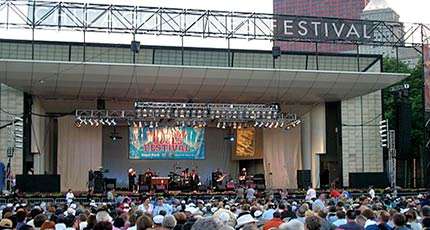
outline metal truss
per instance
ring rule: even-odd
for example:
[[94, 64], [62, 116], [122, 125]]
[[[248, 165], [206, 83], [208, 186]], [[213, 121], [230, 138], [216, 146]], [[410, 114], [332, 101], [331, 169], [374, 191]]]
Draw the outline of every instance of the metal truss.
[[[256, 112], [251, 114], [239, 113], [222, 113], [224, 112], [216, 113], [209, 112], [205, 113], [194, 113], [187, 111], [177, 113], [173, 111], [166, 113], [170, 108], [160, 108], [158, 111], [144, 112], [140, 109], [134, 110], [75, 110], [75, 121], [77, 126], [85, 125], [96, 126], [102, 125], [115, 126], [120, 122], [126, 122], [130, 125], [139, 123], [140, 127], [144, 126], [155, 127], [166, 125], [167, 126], [193, 126], [204, 127], [211, 123], [216, 123], [218, 128], [222, 128], [230, 127], [234, 128], [247, 127], [272, 128], [288, 128], [295, 127], [301, 123], [296, 114], [286, 113], [280, 113], [275, 116], [271, 115], [264, 115]], [[184, 108], [179, 108], [177, 110], [184, 110]]]
[[[416, 23], [408, 24], [396, 22], [372, 21], [365, 21], [372, 24], [372, 31], [377, 37], [371, 41], [351, 41], [331, 39], [314, 39], [308, 40], [304, 39], [280, 37], [275, 35], [274, 28], [276, 20], [284, 15], [244, 12], [235, 12], [207, 10], [147, 7], [143, 6], [109, 5], [82, 3], [62, 2], [11, 0], [0, 0], [0, 26], [6, 28], [21, 28], [35, 30], [51, 29], [56, 30], [69, 30], [87, 32], [103, 32], [137, 34], [147, 34], [181, 36], [182, 37], [189, 36], [210, 38], [289, 41], [294, 42], [334, 43], [401, 47], [406, 46], [419, 46], [430, 41], [430, 25]], [[292, 16], [307, 19], [325, 19], [320, 18], [300, 16]]]

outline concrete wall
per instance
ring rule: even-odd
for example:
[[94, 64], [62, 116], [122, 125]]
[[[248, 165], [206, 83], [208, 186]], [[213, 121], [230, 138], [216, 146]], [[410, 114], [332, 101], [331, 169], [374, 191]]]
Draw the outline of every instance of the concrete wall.
[[[11, 118], [11, 114], [15, 114], [21, 118], [23, 111], [23, 92], [19, 91], [4, 84], [0, 84], [0, 127], [10, 122], [13, 118], [13, 115]], [[0, 129], [0, 161], [7, 165], [8, 159], [6, 153], [6, 151], [9, 145], [8, 144], [9, 137], [10, 137], [8, 128]], [[14, 156], [12, 160], [11, 168], [14, 175], [22, 173], [23, 165], [23, 158], [22, 149], [16, 149]]]
[[[383, 172], [383, 152], [380, 146], [379, 127], [379, 122], [381, 119], [382, 108], [381, 101], [381, 90], [364, 96], [346, 100], [341, 102], [342, 135], [342, 150], [343, 182], [344, 186], [349, 186], [349, 172]], [[360, 125], [364, 123], [364, 127]]]

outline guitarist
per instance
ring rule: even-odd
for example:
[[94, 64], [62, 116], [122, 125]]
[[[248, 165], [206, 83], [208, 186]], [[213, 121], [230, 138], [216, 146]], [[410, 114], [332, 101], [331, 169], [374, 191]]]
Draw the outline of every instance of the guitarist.
[[129, 168], [128, 173], [129, 189], [129, 191], [134, 192], [136, 188], [135, 177], [136, 179], [136, 170], [133, 168]]
[[246, 168], [242, 168], [242, 169], [239, 175], [239, 184], [243, 186], [246, 184], [246, 181], [248, 177]]
[[214, 187], [217, 187], [221, 185], [223, 180], [225, 177], [224, 173], [223, 173], [218, 167], [216, 171], [212, 173], [213, 177], [213, 181], [212, 182]]

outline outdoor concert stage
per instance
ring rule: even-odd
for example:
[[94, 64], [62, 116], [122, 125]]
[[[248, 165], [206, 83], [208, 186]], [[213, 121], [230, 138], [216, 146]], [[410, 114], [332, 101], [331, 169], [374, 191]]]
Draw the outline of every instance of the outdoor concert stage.
[[[202, 184], [210, 185], [212, 174], [218, 167], [228, 177], [237, 181], [240, 168], [247, 168], [249, 175], [263, 175], [266, 188], [326, 187], [333, 183], [343, 186], [353, 186], [350, 177], [363, 178], [372, 174], [386, 179], [388, 160], [383, 154], [378, 127], [382, 112], [381, 90], [406, 78], [407, 74], [383, 73], [383, 56], [359, 53], [362, 46], [387, 45], [400, 46], [406, 41], [377, 41], [376, 31], [393, 31], [388, 26], [403, 28], [403, 24], [343, 19], [318, 18], [319, 25], [325, 25], [325, 37], [313, 36], [310, 30], [304, 34], [294, 23], [316, 23], [312, 17], [270, 15], [266, 14], [170, 9], [155, 12], [154, 8], [100, 5], [71, 4], [50, 2], [6, 1], [7, 12], [24, 11], [13, 18], [17, 21], [33, 7], [40, 13], [21, 22], [0, 22], [24, 30], [32, 27], [32, 40], [0, 39], [0, 74], [2, 110], [8, 111], [6, 117], [14, 124], [23, 119], [23, 150], [7, 151], [9, 136], [5, 128], [1, 130], [0, 151], [15, 154], [10, 157], [13, 174], [26, 174], [34, 169], [35, 174], [54, 175], [61, 190], [85, 191], [88, 187], [88, 170], [106, 169], [105, 177], [116, 179], [117, 187], [128, 187], [128, 168], [133, 168], [141, 175], [149, 167], [162, 177], [187, 169], [197, 169]], [[189, 37], [202, 40], [222, 38], [229, 44], [223, 48], [186, 47], [183, 42]], [[272, 40], [288, 42], [306, 42], [316, 48], [315, 52], [301, 52], [281, 51]], [[317, 51], [320, 43], [342, 43], [353, 50], [342, 53], [324, 53]], [[148, 45], [145, 41], [153, 41], [164, 35], [175, 36], [183, 41], [181, 46]], [[117, 20], [114, 26], [101, 16], [114, 12], [126, 22], [136, 23], [135, 18], [148, 18], [141, 26], [133, 24], [132, 29]], [[250, 44], [263, 39], [267, 46], [261, 49], [250, 45], [246, 49], [230, 48], [231, 39], [242, 39]], [[63, 40], [43, 41], [35, 39], [34, 33], [54, 28]], [[85, 40], [64, 42], [69, 33], [76, 33]], [[58, 20], [66, 9], [77, 20]], [[87, 23], [77, 9], [94, 18], [91, 23]], [[117, 31], [129, 40], [122, 43], [115, 40]], [[178, 21], [171, 25], [170, 20], [151, 20], [163, 16]], [[148, 107], [136, 108], [135, 102], [149, 103]], [[23, 114], [22, 118], [13, 115]]]

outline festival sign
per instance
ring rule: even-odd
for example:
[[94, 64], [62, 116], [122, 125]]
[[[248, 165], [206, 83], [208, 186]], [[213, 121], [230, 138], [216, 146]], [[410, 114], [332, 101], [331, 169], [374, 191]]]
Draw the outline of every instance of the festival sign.
[[130, 127], [129, 134], [129, 158], [136, 160], [163, 160], [167, 159], [174, 160], [199, 160], [205, 158], [205, 128], [179, 127], [165, 127], [151, 128], [147, 127], [143, 128], [135, 127]]
[[298, 41], [338, 41], [361, 42], [371, 42], [375, 41], [375, 26], [377, 26], [373, 21], [355, 20], [324, 18], [303, 17], [279, 15], [275, 17], [274, 28], [274, 34], [277, 39], [295, 39]]

